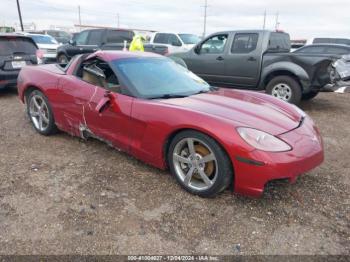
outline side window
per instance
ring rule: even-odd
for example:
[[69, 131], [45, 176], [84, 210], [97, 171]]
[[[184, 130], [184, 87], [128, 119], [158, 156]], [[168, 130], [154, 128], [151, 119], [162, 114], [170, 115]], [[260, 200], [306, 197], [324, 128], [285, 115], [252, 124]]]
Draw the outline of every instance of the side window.
[[171, 35], [162, 33], [157, 33], [154, 39], [154, 43], [167, 44], [169, 43], [169, 36]]
[[100, 43], [101, 39], [101, 32], [103, 31], [97, 30], [94, 30], [90, 31], [87, 44], [90, 45], [98, 45]]
[[223, 53], [227, 41], [228, 35], [224, 34], [226, 35], [217, 35], [212, 37], [208, 39], [202, 44], [200, 52], [202, 54], [218, 54]]
[[343, 54], [350, 53], [350, 50], [344, 49], [346, 48], [336, 47], [330, 47], [326, 48], [326, 49], [325, 53], [330, 54]]
[[133, 37], [133, 33], [130, 31], [112, 30], [108, 30], [107, 33], [107, 37], [106, 42], [111, 44], [112, 43], [123, 43], [125, 39], [127, 42], [131, 42]]
[[182, 46], [182, 44], [178, 37], [174, 34], [171, 34], [169, 38], [169, 44], [175, 46]]
[[308, 53], [321, 54], [325, 52], [324, 47], [320, 46], [309, 46], [311, 47], [306, 47], [298, 51], [298, 53]]
[[231, 53], [249, 53], [255, 50], [257, 46], [258, 38], [258, 34], [252, 33], [238, 33], [240, 34], [235, 34], [231, 49]]
[[75, 40], [76, 38], [76, 44], [79, 45], [86, 45], [87, 43], [87, 39], [89, 31], [84, 31], [80, 33], [76, 36]]
[[113, 71], [107, 63], [98, 59], [94, 59], [92, 60], [84, 61], [81, 65], [79, 69], [75, 75], [80, 78], [84, 81], [92, 85], [98, 86], [107, 90], [117, 93], [121, 93], [120, 85], [119, 81], [117, 77]]

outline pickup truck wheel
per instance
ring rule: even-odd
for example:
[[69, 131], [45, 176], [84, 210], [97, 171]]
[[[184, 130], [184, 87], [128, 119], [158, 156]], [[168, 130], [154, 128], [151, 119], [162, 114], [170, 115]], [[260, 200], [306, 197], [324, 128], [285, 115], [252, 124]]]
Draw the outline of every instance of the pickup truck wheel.
[[310, 100], [317, 96], [319, 93], [319, 91], [312, 91], [308, 93], [302, 95], [302, 100]]
[[64, 54], [60, 54], [57, 59], [57, 62], [60, 64], [68, 64], [69, 60], [67, 56]]
[[300, 103], [302, 96], [302, 91], [301, 87], [297, 81], [291, 77], [287, 76], [278, 76], [274, 78], [268, 83], [268, 84], [266, 88], [267, 93], [275, 97], [285, 101], [293, 104], [297, 104]]

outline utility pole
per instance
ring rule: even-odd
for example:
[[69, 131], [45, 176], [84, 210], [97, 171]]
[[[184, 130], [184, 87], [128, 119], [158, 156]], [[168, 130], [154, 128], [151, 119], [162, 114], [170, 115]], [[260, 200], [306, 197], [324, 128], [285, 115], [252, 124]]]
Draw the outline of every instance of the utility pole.
[[79, 31], [81, 31], [81, 14], [80, 5], [78, 5], [78, 9], [79, 23]]
[[206, 33], [207, 16], [207, 11], [208, 5], [207, 0], [205, 0], [205, 5], [203, 6], [204, 8], [204, 25], [203, 34], [203, 38], [205, 37]]
[[21, 10], [19, 0], [17, 0], [17, 6], [20, 23], [22, 33], [24, 30], [22, 19]]
[[120, 28], [120, 16], [118, 12], [117, 15], [117, 28]]
[[277, 12], [276, 15], [276, 21], [275, 26], [275, 30], [278, 31], [279, 27], [279, 23], [280, 25], [279, 20], [279, 12]]
[[263, 26], [263, 30], [265, 30], [266, 26], [266, 18], [267, 14], [265, 9], [264, 14]]

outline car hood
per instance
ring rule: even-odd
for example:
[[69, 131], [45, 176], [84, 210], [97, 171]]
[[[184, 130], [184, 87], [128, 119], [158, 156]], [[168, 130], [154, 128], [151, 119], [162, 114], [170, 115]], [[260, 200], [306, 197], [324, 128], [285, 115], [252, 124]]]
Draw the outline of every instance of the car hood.
[[302, 117], [301, 113], [291, 105], [281, 101], [274, 102], [275, 99], [273, 99], [262, 94], [256, 94], [253, 92], [229, 90], [227, 89], [221, 89], [217, 91], [195, 95], [184, 98], [162, 100], [163, 103], [169, 104], [219, 117], [233, 121], [237, 127], [239, 126], [255, 128], [274, 135], [278, 135], [289, 131], [298, 127]]

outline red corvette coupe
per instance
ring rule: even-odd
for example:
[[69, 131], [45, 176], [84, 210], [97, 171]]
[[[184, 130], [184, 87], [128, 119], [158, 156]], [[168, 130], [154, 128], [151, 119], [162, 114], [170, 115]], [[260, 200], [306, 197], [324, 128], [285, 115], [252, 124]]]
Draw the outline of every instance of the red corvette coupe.
[[22, 69], [19, 76], [18, 85], [20, 99], [27, 105], [28, 114], [35, 129], [42, 135], [51, 135], [58, 129], [83, 138], [93, 137], [105, 141], [147, 163], [162, 169], [168, 168], [182, 187], [191, 193], [206, 197], [214, 196], [229, 186], [236, 192], [256, 197], [261, 195], [267, 182], [276, 179], [287, 179], [292, 182], [300, 175], [321, 164], [324, 158], [322, 140], [318, 131], [310, 117], [294, 106], [265, 94], [212, 87], [191, 72], [167, 58], [153, 54], [103, 51], [99, 51], [93, 54], [76, 56], [64, 69], [57, 65], [29, 66]]

